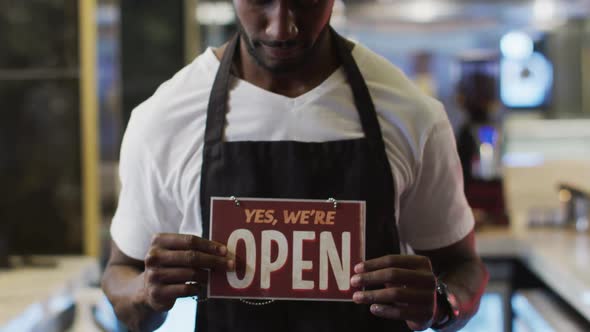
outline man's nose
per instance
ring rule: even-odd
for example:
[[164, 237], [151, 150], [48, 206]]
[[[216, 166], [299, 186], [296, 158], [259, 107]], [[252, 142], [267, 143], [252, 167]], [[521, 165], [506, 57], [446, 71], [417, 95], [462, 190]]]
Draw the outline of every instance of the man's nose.
[[287, 41], [295, 39], [300, 31], [297, 26], [295, 14], [288, 1], [278, 1], [278, 3], [269, 15], [268, 21], [268, 25], [266, 29], [266, 35], [274, 41]]

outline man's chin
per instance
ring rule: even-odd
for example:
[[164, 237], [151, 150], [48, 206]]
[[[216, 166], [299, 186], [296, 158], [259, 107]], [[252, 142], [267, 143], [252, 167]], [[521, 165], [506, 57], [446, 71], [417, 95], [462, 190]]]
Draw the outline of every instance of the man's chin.
[[286, 74], [290, 73], [295, 72], [301, 67], [302, 67], [302, 63], [300, 62], [282, 62], [278, 63], [266, 63], [262, 66], [269, 71], [276, 74]]
[[296, 58], [286, 59], [276, 59], [265, 57], [258, 56], [256, 62], [262, 67], [270, 72], [277, 74], [285, 74], [298, 71], [302, 67], [306, 64], [307, 57], [301, 56]]

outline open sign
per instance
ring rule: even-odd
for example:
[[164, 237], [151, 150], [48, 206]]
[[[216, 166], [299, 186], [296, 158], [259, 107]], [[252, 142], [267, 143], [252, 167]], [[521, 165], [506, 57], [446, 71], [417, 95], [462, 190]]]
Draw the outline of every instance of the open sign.
[[364, 260], [365, 246], [365, 203], [358, 201], [340, 201], [335, 208], [333, 203], [317, 200], [249, 199], [240, 198], [239, 206], [232, 199], [212, 197], [210, 228], [211, 240], [226, 244], [230, 255], [235, 256], [237, 266], [234, 272], [211, 271], [210, 275], [208, 297], [215, 298], [281, 299], [351, 301], [353, 293], [358, 290], [349, 285], [354, 266]]

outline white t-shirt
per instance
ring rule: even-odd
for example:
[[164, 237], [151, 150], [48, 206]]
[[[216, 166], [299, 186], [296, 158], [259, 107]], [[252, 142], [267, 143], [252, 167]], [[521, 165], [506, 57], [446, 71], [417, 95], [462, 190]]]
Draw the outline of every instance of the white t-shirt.
[[[158, 89], [155, 94], [133, 111], [122, 144], [120, 167], [121, 189], [118, 208], [112, 222], [111, 231], [113, 240], [126, 255], [141, 260], [145, 257], [154, 234], [162, 232], [202, 235], [202, 225], [199, 196], [204, 134], [208, 100], [219, 62], [212, 50], [208, 49]], [[473, 229], [473, 216], [464, 196], [461, 166], [456, 150], [453, 132], [443, 107], [440, 103], [419, 91], [400, 70], [362, 45], [357, 44], [352, 53], [366, 81], [375, 104], [395, 182], [397, 221], [402, 250], [428, 250], [448, 246], [464, 238]], [[341, 67], [319, 86], [302, 96], [291, 98], [273, 93], [236, 78], [230, 92], [225, 139], [229, 141], [278, 141], [283, 140], [315, 142], [360, 138], [364, 135], [344, 71]]]

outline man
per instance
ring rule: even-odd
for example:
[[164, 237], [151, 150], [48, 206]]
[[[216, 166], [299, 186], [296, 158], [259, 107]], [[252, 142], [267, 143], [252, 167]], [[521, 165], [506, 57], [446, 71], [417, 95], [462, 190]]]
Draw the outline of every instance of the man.
[[454, 145], [453, 134], [441, 104], [421, 94], [396, 68], [364, 47], [344, 40], [328, 27], [334, 0], [233, 0], [240, 25], [240, 36], [217, 50], [209, 49], [176, 75], [133, 112], [122, 146], [121, 167], [122, 190], [118, 210], [112, 224], [113, 250], [102, 284], [119, 318], [134, 330], [150, 330], [160, 325], [177, 298], [198, 295], [207, 278], [208, 270], [233, 270], [236, 264], [225, 245], [207, 240], [211, 196], [309, 199], [330, 198], [366, 201], [366, 261], [354, 267], [351, 285], [366, 290], [354, 293], [353, 302], [323, 302], [281, 301], [253, 306], [240, 301], [212, 299], [199, 303], [197, 322], [198, 331], [395, 331], [422, 330], [432, 327], [451, 331], [462, 327], [476, 311], [487, 281], [487, 272], [474, 251], [473, 219], [462, 191], [461, 169]]

